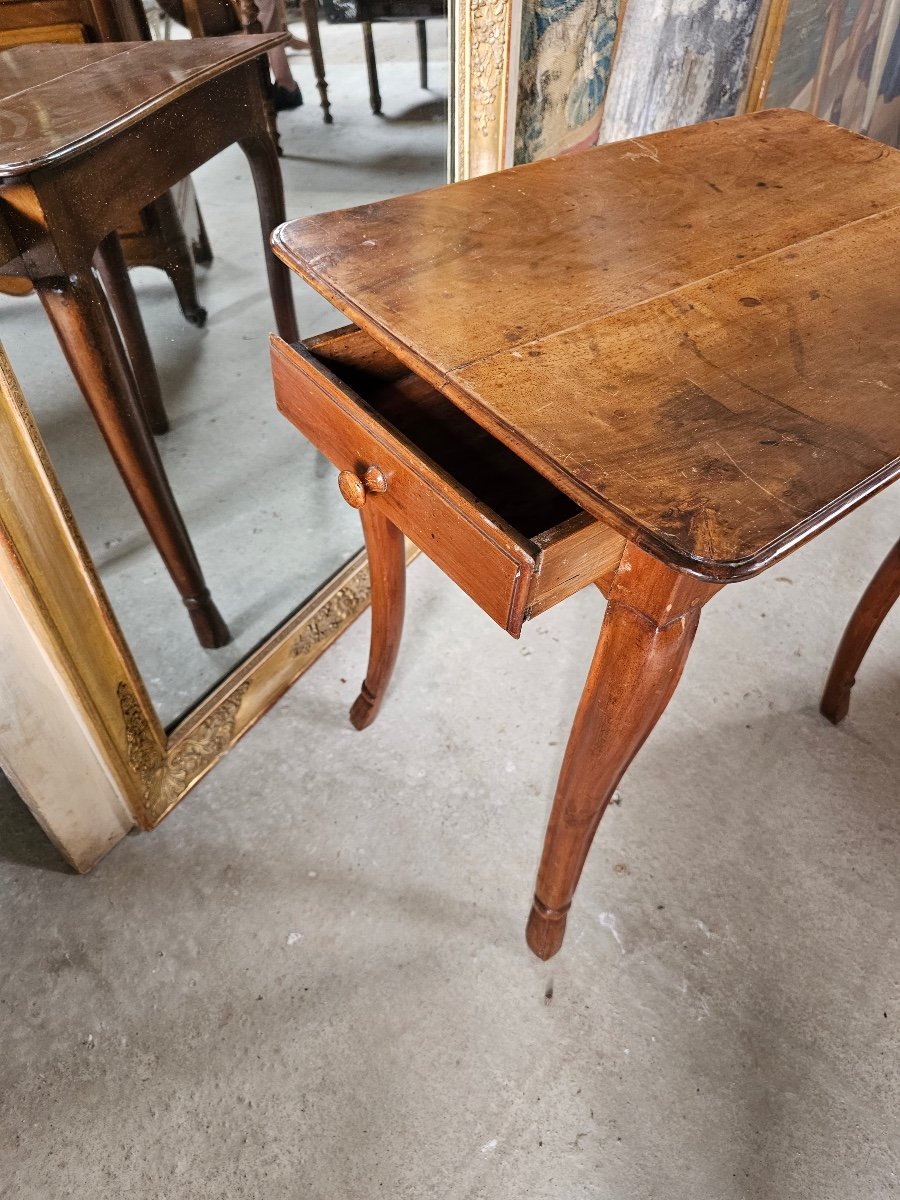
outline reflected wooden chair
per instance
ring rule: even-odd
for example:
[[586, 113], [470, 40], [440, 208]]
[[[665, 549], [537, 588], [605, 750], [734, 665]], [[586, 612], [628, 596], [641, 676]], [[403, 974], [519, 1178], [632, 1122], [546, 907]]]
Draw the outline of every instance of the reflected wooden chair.
[[900, 597], [900, 541], [898, 541], [882, 563], [864, 592], [845, 630], [834, 659], [823, 694], [820, 706], [821, 712], [834, 724], [839, 724], [848, 713], [852, 688], [866, 652], [880, 627]]
[[[194, 264], [208, 265], [212, 260], [212, 252], [191, 180], [187, 178], [126, 220], [118, 231], [127, 266], [150, 266], [162, 270], [171, 281], [185, 320], [202, 328], [207, 315], [198, 298]], [[0, 51], [20, 45], [39, 43], [82, 43], [150, 40], [150, 28], [140, 0], [0, 0]], [[150, 395], [151, 424], [155, 433], [164, 433], [169, 426], [160, 402], [154, 395], [154, 379], [148, 378], [145, 385]], [[0, 291], [19, 296], [32, 290], [28, 281], [0, 276]], [[135, 342], [135, 336], [123, 328], [126, 342]]]
[[[445, 17], [447, 13], [446, 0], [324, 0], [323, 9], [327, 21], [332, 24], [360, 24], [362, 28], [371, 108], [374, 115], [381, 115], [382, 107], [373, 34], [373, 24], [391, 21], [413, 21], [416, 30], [419, 64], [420, 86], [425, 91], [428, 87], [427, 38], [426, 19]], [[301, 0], [301, 7], [307, 30], [316, 81], [327, 123], [331, 122], [326, 79], [318, 25], [319, 5], [318, 0]]]

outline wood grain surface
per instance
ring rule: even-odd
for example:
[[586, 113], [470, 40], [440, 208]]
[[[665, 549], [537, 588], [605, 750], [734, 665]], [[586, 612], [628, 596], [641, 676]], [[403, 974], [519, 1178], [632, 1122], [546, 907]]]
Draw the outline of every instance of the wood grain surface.
[[422, 193], [289, 223], [275, 233], [276, 252], [330, 300], [587, 510], [661, 558], [708, 580], [728, 581], [754, 574], [900, 474], [900, 295], [895, 266], [900, 248], [900, 153], [801, 113], [782, 110], [679, 129]]
[[287, 33], [251, 36], [243, 34], [206, 40], [77, 45], [26, 45], [3, 51], [0, 62], [0, 178], [24, 174], [48, 163], [60, 161], [103, 141], [230, 68], [237, 67], [287, 40]]
[[545, 467], [559, 477], [559, 486], [596, 511], [598, 497], [618, 526], [659, 555], [710, 578], [726, 579], [754, 574], [900, 474], [900, 302], [896, 266], [900, 240], [900, 212], [876, 216], [637, 307], [453, 373], [450, 383], [540, 448]]

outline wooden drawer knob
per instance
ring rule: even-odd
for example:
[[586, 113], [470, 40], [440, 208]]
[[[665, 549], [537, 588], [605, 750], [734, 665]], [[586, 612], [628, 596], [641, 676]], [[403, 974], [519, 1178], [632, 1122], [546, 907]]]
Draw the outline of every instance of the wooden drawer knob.
[[352, 507], [358, 509], [365, 504], [365, 487], [363, 482], [357, 475], [350, 471], [342, 471], [338, 478], [338, 483], [341, 494], [345, 501]]
[[383, 473], [378, 466], [372, 465], [364, 472], [363, 481], [366, 492], [380, 494], [387, 491], [387, 482]]
[[358, 509], [364, 505], [367, 493], [381, 494], [387, 491], [387, 482], [383, 473], [379, 467], [372, 465], [366, 469], [361, 480], [354, 472], [344, 471], [339, 474], [338, 483], [341, 494], [347, 503], [352, 507]]

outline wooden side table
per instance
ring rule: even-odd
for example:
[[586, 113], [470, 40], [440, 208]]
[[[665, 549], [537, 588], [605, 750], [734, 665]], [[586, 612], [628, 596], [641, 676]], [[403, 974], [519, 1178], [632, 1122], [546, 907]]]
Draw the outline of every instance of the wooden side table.
[[[197, 293], [194, 263], [210, 264], [212, 254], [191, 180], [187, 178], [142, 210], [134, 213], [118, 231], [128, 267], [147, 265], [163, 270], [172, 283], [186, 321], [202, 326], [206, 317]], [[0, 0], [0, 50], [29, 43], [82, 43], [151, 40], [151, 32], [142, 0], [33, 0]], [[0, 291], [22, 294], [31, 290], [29, 282], [22, 278], [6, 280], [0, 275]], [[158, 415], [159, 432], [165, 431], [165, 415], [162, 409]]]
[[[80, 386], [135, 503], [181, 595], [202, 645], [212, 647], [227, 643], [229, 632], [213, 603], [148, 429], [141, 396], [152, 412], [159, 400], [155, 369], [114, 229], [232, 142], [238, 142], [250, 161], [258, 197], [268, 274], [279, 333], [290, 340], [297, 336], [289, 273], [268, 251], [268, 235], [284, 216], [283, 191], [275, 148], [267, 128], [257, 58], [287, 38], [286, 34], [176, 42], [22, 46], [0, 54], [0, 182], [0, 273], [23, 276], [33, 282]], [[131, 353], [126, 356], [105, 294], [93, 274], [92, 261], [99, 247], [100, 263]]]
[[563, 762], [526, 933], [533, 952], [546, 959], [560, 948], [570, 904], [597, 825], [623, 773], [664, 710], [681, 676], [704, 607], [720, 588], [764, 571], [900, 476], [900, 293], [895, 266], [900, 247], [900, 153], [800, 113], [771, 111], [625, 142], [390, 201], [291, 222], [275, 232], [274, 245], [284, 260], [356, 323], [354, 327], [296, 347], [275, 340], [273, 362], [279, 408], [339, 467], [341, 492], [361, 513], [372, 573], [373, 627], [369, 669], [351, 715], [358, 728], [372, 721], [390, 677], [403, 621], [404, 532], [515, 637], [524, 621], [592, 581], [609, 601]]

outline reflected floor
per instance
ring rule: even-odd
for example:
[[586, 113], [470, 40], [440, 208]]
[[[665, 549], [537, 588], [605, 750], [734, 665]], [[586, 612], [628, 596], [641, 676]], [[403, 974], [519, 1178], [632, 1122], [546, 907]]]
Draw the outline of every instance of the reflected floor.
[[[0, 334], [162, 722], [171, 723], [205, 693], [362, 546], [357, 514], [339, 500], [334, 469], [274, 410], [267, 336], [273, 326], [252, 184], [244, 156], [233, 147], [195, 174], [194, 181], [215, 256], [210, 268], [198, 268], [199, 295], [208, 312], [207, 328], [200, 331], [184, 322], [166, 276], [147, 267], [132, 273], [157, 365], [172, 429], [157, 442], [210, 588], [235, 640], [217, 652], [199, 648], [182, 604], [122, 485], [36, 300], [0, 297]], [[376, 29], [385, 119], [370, 113], [359, 27], [322, 28], [334, 126], [323, 125], [308, 55], [292, 57], [292, 69], [304, 93], [306, 106], [279, 117], [289, 218], [441, 184], [446, 180], [446, 66], [443, 22], [430, 25], [430, 92], [419, 89], [413, 25]], [[294, 286], [301, 331], [305, 337], [345, 321], [298, 280]]]

